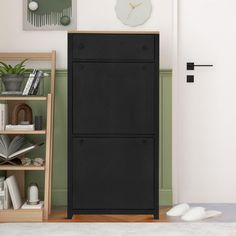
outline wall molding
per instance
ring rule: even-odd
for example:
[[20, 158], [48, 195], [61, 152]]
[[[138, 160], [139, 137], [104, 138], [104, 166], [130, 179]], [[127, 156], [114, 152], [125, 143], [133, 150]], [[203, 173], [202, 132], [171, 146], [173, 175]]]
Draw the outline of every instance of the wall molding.
[[[67, 76], [68, 70], [66, 69], [57, 69], [56, 71], [56, 75], [59, 77], [67, 78]], [[172, 69], [160, 69], [160, 75], [165, 75], [172, 76]], [[50, 74], [50, 70], [48, 69], [41, 69], [44, 71]]]

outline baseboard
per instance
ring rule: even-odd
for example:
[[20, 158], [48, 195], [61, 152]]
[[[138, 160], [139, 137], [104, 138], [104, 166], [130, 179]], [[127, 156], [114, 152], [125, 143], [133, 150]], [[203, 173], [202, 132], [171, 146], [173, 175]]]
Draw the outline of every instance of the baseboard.
[[172, 205], [173, 201], [172, 203], [172, 189], [161, 189], [159, 193], [160, 205], [161, 206], [167, 206]]

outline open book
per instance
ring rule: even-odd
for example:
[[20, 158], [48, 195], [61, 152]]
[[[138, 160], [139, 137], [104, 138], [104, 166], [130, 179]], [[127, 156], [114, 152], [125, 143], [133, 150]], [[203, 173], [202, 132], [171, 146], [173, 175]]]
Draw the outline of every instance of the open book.
[[5, 162], [20, 156], [36, 148], [37, 147], [42, 145], [44, 143], [37, 144], [33, 144], [28, 141], [25, 137], [21, 136], [15, 136], [11, 141], [10, 138], [6, 135], [0, 135], [0, 157], [3, 161], [4, 159], [6, 160]]

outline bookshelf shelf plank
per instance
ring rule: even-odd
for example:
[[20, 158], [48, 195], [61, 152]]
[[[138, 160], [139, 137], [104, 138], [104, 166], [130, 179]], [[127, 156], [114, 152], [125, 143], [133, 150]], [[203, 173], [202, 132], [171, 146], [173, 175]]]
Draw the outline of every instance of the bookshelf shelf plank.
[[0, 134], [33, 134], [37, 135], [46, 134], [46, 130], [41, 130], [29, 131], [25, 131], [18, 130], [14, 131], [0, 131]]
[[45, 170], [45, 166], [39, 166], [41, 167], [31, 165], [29, 166], [24, 166], [18, 165], [20, 166], [8, 165], [0, 165], [0, 170], [23, 170], [21, 171], [26, 170], [39, 171], [43, 171]]
[[45, 96], [0, 96], [0, 101], [11, 101], [15, 100], [15, 101], [19, 100], [26, 101], [46, 101], [47, 99], [47, 97]]
[[0, 53], [0, 60], [11, 61], [19, 61], [23, 60], [27, 58], [30, 58], [31, 61], [51, 61], [52, 59], [52, 53], [36, 53], [38, 52], [32, 53], [32, 52], [30, 53], [24, 52], [22, 53]]
[[0, 210], [0, 222], [41, 222], [43, 219], [43, 209], [19, 209], [17, 210], [11, 209], [7, 210]]

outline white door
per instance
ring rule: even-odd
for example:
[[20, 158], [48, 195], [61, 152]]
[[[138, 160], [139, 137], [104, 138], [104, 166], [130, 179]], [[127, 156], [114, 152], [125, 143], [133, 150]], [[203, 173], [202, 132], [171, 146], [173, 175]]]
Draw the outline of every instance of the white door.
[[[178, 8], [178, 19], [176, 31], [178, 37], [177, 50], [177, 56], [175, 62], [175, 74], [173, 88], [173, 101], [174, 107], [173, 114], [173, 160], [173, 178], [175, 202], [216, 203], [236, 203], [236, 0], [176, 0]], [[214, 67], [195, 67], [193, 71], [188, 71], [186, 68], [186, 62], [193, 62], [198, 65], [211, 64]], [[187, 83], [186, 75], [194, 75], [194, 83]]]

